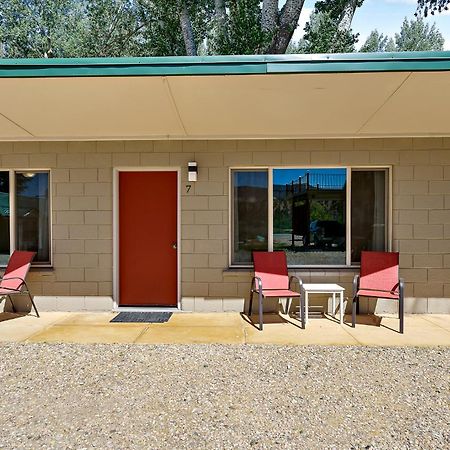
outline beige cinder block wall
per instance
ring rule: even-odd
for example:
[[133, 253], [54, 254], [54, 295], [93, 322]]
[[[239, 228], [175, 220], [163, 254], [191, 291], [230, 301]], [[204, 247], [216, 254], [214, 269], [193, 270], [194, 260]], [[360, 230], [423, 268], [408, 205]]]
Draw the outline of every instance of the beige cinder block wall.
[[[41, 309], [112, 309], [113, 251], [112, 220], [113, 188], [112, 181], [113, 167], [137, 166], [148, 167], [182, 167], [181, 200], [181, 216], [182, 286], [183, 309], [217, 311], [241, 310], [248, 295], [251, 272], [226, 271], [228, 263], [228, 168], [237, 166], [294, 165], [302, 166], [317, 165], [393, 165], [393, 249], [401, 251], [401, 273], [406, 280], [407, 312], [450, 312], [450, 138], [396, 138], [387, 139], [172, 141], [31, 142], [0, 143], [0, 162], [2, 168], [50, 168], [52, 173], [53, 269], [34, 270], [30, 275], [32, 289]], [[350, 294], [354, 270], [305, 270], [296, 273], [306, 282], [330, 281], [342, 283]], [[187, 163], [190, 159], [199, 162], [199, 179], [186, 193]], [[378, 310], [389, 310], [390, 304], [379, 300]]]

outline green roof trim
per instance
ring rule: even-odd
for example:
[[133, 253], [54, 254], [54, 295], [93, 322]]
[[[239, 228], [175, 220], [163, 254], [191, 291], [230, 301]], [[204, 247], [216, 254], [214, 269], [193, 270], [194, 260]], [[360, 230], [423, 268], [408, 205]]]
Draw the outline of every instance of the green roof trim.
[[450, 51], [439, 52], [362, 53], [303, 55], [269, 55], [235, 56], [177, 57], [98, 58], [36, 59], [0, 59], [0, 78], [40, 77], [131, 76], [219, 75], [229, 75], [299, 73], [321, 73], [382, 72], [435, 71], [450, 71]]

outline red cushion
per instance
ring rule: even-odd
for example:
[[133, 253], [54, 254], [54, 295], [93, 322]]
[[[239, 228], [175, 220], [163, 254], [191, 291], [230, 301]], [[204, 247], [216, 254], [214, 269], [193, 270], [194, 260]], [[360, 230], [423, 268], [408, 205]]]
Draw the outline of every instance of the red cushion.
[[253, 256], [255, 277], [259, 277], [261, 280], [263, 289], [288, 289], [289, 283], [286, 256], [283, 251], [276, 251], [274, 252], [253, 252]]
[[27, 251], [18, 251], [14, 251], [9, 260], [4, 274], [4, 278], [0, 282], [0, 288], [7, 288], [19, 291], [27, 275], [31, 265], [31, 263], [36, 253]]
[[399, 274], [399, 253], [395, 252], [386, 252], [364, 251], [361, 254], [361, 273], [359, 287], [362, 290], [374, 290], [398, 292]]

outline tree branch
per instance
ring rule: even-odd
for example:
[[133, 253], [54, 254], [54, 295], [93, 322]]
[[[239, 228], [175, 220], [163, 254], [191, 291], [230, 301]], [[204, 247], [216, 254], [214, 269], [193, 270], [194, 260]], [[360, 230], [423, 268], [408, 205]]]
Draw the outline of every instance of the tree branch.
[[268, 54], [280, 54], [285, 52], [295, 30], [298, 24], [299, 17], [303, 7], [305, 0], [287, 0], [279, 13], [278, 28], [273, 38], [270, 46], [268, 50]]
[[337, 31], [340, 32], [347, 31], [350, 29], [354, 14], [357, 8], [360, 4], [360, 0], [348, 0], [343, 8], [339, 18], [339, 21]]

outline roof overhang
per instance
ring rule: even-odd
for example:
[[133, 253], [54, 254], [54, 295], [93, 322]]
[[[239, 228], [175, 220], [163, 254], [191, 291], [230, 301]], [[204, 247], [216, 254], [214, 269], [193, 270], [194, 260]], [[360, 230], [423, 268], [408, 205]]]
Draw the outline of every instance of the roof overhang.
[[345, 137], [450, 136], [450, 52], [425, 53], [256, 56], [250, 57], [67, 59], [55, 60], [0, 60], [0, 140], [91, 140], [134, 139], [333, 138]]

